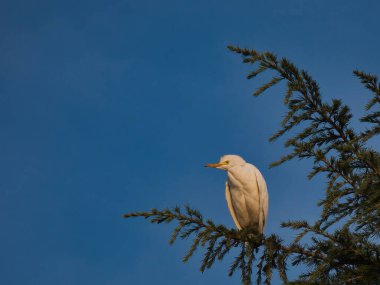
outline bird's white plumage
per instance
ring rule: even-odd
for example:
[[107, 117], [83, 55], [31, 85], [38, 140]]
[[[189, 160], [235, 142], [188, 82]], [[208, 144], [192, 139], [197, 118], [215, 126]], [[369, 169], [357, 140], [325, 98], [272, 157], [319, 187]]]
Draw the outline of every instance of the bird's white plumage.
[[268, 195], [266, 183], [260, 171], [253, 165], [245, 162], [240, 156], [232, 155], [226, 155], [221, 158], [219, 163], [215, 164], [210, 164], [207, 166], [225, 170], [227, 171], [226, 192], [226, 198], [229, 210], [234, 221], [238, 229], [250, 227], [256, 228], [258, 232], [263, 233], [268, 210]]
[[230, 212], [234, 222], [236, 226], [239, 230], [242, 229], [242, 228], [239, 223], [235, 214], [235, 211], [233, 207], [232, 202], [231, 194], [229, 188], [228, 182], [226, 180], [226, 190], [225, 188], [226, 193], [226, 197], [228, 208]]

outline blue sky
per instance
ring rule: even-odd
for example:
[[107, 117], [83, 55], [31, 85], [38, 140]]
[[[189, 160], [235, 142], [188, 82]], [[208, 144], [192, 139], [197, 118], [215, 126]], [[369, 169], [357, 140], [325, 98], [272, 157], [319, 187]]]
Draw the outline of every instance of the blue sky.
[[294, 233], [278, 228], [281, 221], [303, 218], [312, 220], [319, 215], [316, 203], [323, 193], [323, 176], [310, 181], [305, 178], [311, 163], [295, 161], [274, 169], [267, 166], [286, 152], [281, 142], [268, 143], [268, 137], [276, 131], [285, 110], [282, 104], [283, 88], [277, 88], [256, 99], [250, 95], [263, 80], [248, 81], [244, 78], [250, 68], [241, 64], [239, 56], [230, 53], [225, 47], [229, 44], [276, 52], [309, 71], [319, 83], [325, 98], [339, 97], [353, 108], [355, 128], [369, 95], [350, 72], [356, 68], [379, 74], [379, 39], [378, 35], [380, 2], [376, 1], [285, 0], [281, 1], [198, 1], [169, 0], [115, 1], [37, 1], [14, 0], [0, 2], [0, 226], [0, 284], [111, 284], [237, 284], [239, 276], [229, 278], [226, 273], [233, 255], [204, 274], [198, 272], [200, 255], [196, 255], [186, 266], [180, 262], [190, 243], [180, 242], [171, 247], [167, 244], [172, 226], [155, 226], [140, 220], [124, 220], [120, 217], [126, 212], [179, 205], [188, 203], [216, 222], [233, 227], [224, 198], [224, 173], [203, 168], [204, 163], [217, 161], [221, 155], [230, 153], [239, 154], [260, 168], [267, 181], [270, 197], [270, 205], [266, 233], [278, 233], [288, 240]]

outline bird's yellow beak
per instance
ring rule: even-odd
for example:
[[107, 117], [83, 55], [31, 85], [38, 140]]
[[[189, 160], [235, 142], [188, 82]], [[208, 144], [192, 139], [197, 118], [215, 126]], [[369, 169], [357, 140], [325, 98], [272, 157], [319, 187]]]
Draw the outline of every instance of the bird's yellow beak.
[[228, 163], [227, 161], [219, 163], [206, 164], [205, 167], [215, 168], [225, 165], [229, 164]]

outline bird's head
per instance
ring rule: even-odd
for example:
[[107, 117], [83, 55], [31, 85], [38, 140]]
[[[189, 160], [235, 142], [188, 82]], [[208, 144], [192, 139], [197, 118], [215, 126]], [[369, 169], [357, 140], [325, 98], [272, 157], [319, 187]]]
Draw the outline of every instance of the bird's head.
[[225, 170], [227, 171], [228, 169], [233, 167], [236, 166], [240, 166], [245, 164], [246, 162], [244, 159], [237, 155], [225, 155], [221, 157], [219, 162], [218, 163], [206, 164], [205, 167], [209, 167], [214, 168]]

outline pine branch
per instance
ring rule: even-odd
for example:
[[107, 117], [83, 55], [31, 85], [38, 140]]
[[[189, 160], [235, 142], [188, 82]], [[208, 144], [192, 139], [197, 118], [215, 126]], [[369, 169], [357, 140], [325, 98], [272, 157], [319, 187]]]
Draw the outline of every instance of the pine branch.
[[240, 271], [243, 284], [251, 284], [253, 266], [256, 259], [256, 255], [261, 253], [260, 262], [261, 270], [256, 277], [257, 280], [261, 280], [263, 274], [266, 279], [266, 284], [270, 284], [272, 273], [271, 269], [274, 264], [278, 269], [283, 280], [286, 280], [286, 262], [285, 251], [290, 254], [290, 249], [283, 246], [281, 241], [277, 236], [273, 235], [266, 238], [252, 229], [245, 229], [241, 230], [229, 229], [222, 225], [216, 225], [210, 220], [204, 220], [199, 211], [193, 209], [186, 205], [184, 212], [179, 208], [159, 210], [153, 209], [147, 212], [136, 212], [125, 214], [125, 218], [141, 217], [147, 219], [156, 224], [165, 223], [176, 222], [177, 224], [172, 233], [169, 243], [172, 244], [179, 238], [183, 240], [193, 236], [193, 242], [183, 259], [183, 262], [187, 262], [199, 247], [204, 249], [203, 259], [201, 264], [200, 271], [203, 272], [212, 267], [216, 260], [222, 260], [232, 249], [241, 250], [230, 267], [229, 276], [231, 276], [238, 270]]
[[[365, 73], [361, 71], [356, 70], [352, 73], [360, 79], [363, 85], [373, 93], [373, 97], [366, 106], [366, 110], [368, 111], [376, 105], [379, 107], [380, 101], [380, 85], [376, 76], [371, 74]], [[374, 112], [370, 113], [360, 119], [362, 120], [360, 121], [373, 124], [371, 128], [362, 133], [361, 134], [362, 139], [365, 141], [380, 133], [380, 114], [379, 110]]]

